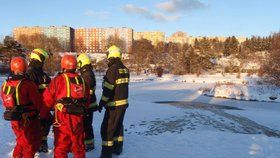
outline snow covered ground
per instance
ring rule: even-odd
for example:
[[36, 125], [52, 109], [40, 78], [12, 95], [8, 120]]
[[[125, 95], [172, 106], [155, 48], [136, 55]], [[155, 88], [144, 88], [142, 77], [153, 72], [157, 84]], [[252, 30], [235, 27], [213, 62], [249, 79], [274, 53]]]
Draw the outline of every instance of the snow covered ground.
[[[242, 84], [245, 80], [244, 78], [238, 79], [234, 77], [221, 78], [220, 76], [195, 78], [195, 76], [165, 76], [159, 79], [153, 76], [132, 76], [130, 87], [130, 106], [127, 111], [125, 119], [125, 137], [124, 152], [119, 158], [188, 158], [280, 158], [280, 103], [274, 102], [259, 102], [232, 100], [221, 98], [208, 97], [200, 94], [199, 90], [206, 88], [204, 87], [212, 88], [217, 81], [222, 82], [238, 82]], [[0, 121], [0, 153], [1, 157], [6, 158], [11, 152], [14, 145], [14, 137], [8, 123], [2, 119]], [[95, 112], [94, 123], [96, 139], [96, 149], [92, 152], [87, 153], [87, 157], [98, 157], [101, 149], [100, 126], [104, 112], [100, 114]], [[98, 78], [98, 82], [96, 94], [100, 99], [101, 89], [101, 78]], [[52, 157], [52, 153], [48, 154], [40, 154], [39, 158], [48, 158]], [[53, 147], [51, 143], [54, 140], [50, 134], [50, 146]], [[0, 113], [4, 112], [1, 108]]]

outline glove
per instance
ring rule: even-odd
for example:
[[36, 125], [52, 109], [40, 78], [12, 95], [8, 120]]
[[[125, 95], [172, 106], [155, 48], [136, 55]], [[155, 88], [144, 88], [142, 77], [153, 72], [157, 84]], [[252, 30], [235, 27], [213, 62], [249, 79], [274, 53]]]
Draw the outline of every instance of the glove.
[[103, 105], [104, 107], [106, 103], [102, 100], [101, 99], [98, 106], [98, 110], [100, 114], [103, 108]]

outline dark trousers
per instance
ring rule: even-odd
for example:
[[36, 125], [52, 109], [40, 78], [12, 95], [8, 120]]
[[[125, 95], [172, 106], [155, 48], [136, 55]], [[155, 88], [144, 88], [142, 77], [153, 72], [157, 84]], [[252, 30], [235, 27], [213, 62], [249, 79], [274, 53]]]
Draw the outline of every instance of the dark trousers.
[[85, 114], [84, 120], [85, 136], [85, 144], [93, 144], [94, 142], [94, 133], [92, 124], [93, 122], [93, 111], [89, 111], [87, 114], [86, 116]]
[[106, 109], [105, 113], [101, 127], [101, 136], [103, 141], [102, 143], [102, 147], [108, 149], [106, 150], [112, 151], [114, 143], [115, 142], [123, 142], [124, 129], [123, 124], [124, 117], [126, 109], [124, 108], [116, 108], [114, 109]]
[[[42, 141], [47, 141], [47, 138], [49, 134], [53, 121], [54, 120], [50, 119], [48, 120], [44, 120], [46, 121], [44, 126], [43, 127], [43, 136]], [[51, 119], [53, 117], [51, 113], [49, 113]]]

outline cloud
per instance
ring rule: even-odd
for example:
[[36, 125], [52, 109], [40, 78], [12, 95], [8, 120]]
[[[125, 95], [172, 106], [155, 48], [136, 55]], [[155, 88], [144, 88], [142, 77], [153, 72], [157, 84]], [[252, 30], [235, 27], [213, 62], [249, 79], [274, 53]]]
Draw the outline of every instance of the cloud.
[[155, 6], [160, 9], [170, 13], [183, 12], [189, 12], [195, 10], [203, 9], [207, 7], [207, 5], [203, 3], [199, 0], [168, 0], [170, 1], [166, 1], [161, 3], [159, 3]]
[[110, 16], [110, 12], [103, 11], [99, 12], [98, 12], [91, 10], [86, 10], [84, 14], [89, 17], [93, 17], [101, 19], [108, 19]]
[[148, 19], [159, 21], [175, 21], [180, 19], [180, 16], [178, 15], [174, 15], [170, 16], [157, 12], [152, 12], [147, 9], [148, 8], [138, 7], [136, 6], [131, 4], [127, 4], [122, 8], [124, 12], [131, 14], [136, 14], [144, 17]]

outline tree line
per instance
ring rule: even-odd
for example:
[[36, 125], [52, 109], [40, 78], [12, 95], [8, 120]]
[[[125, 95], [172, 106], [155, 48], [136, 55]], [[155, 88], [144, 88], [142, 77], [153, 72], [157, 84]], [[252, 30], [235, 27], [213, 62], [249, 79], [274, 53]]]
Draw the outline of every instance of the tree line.
[[[212, 39], [206, 37], [199, 39], [195, 39], [194, 43], [191, 45], [187, 43], [182, 44], [169, 42], [170, 43], [159, 42], [154, 46], [151, 41], [146, 39], [134, 40], [133, 43], [131, 52], [125, 52], [129, 54], [129, 57], [124, 60], [131, 70], [140, 73], [147, 70], [152, 72], [155, 71], [166, 72], [179, 75], [188, 74], [195, 74], [199, 75], [206, 72], [218, 72], [219, 69], [222, 73], [237, 73], [246, 72], [243, 68], [244, 64], [254, 60], [260, 63], [261, 66], [257, 72], [261, 75], [268, 75], [279, 81], [279, 71], [280, 33], [276, 33], [266, 37], [254, 36], [245, 40], [244, 42], [240, 43], [235, 36], [229, 37], [224, 41], [221, 41], [216, 38]], [[21, 52], [29, 52], [35, 48], [42, 48], [50, 52], [50, 57], [46, 63], [46, 68], [48, 72], [52, 74], [59, 70], [59, 64], [60, 56], [56, 52], [61, 52], [65, 51], [59, 42], [57, 38], [49, 37], [39, 34], [28, 36], [20, 36], [18, 42], [9, 36], [5, 37], [2, 43], [0, 43], [0, 54], [1, 60], [8, 61], [13, 56], [26, 54]], [[126, 46], [125, 40], [112, 36], [107, 39], [106, 46], [114, 44], [120, 47], [124, 53]], [[218, 65], [217, 61], [223, 58], [236, 59], [240, 62], [238, 65], [230, 63], [225, 66]], [[102, 60], [100, 63], [95, 63], [98, 69], [104, 70], [106, 66]], [[77, 47], [81, 50], [85, 48]]]
[[[195, 74], [199, 75], [206, 72], [215, 73], [219, 72], [224, 73], [237, 73], [239, 77], [241, 72], [254, 73], [272, 79], [274, 83], [278, 83], [280, 85], [279, 81], [280, 77], [280, 33], [276, 33], [266, 37], [254, 36], [245, 40], [244, 42], [240, 43], [235, 36], [229, 37], [224, 41], [220, 41], [216, 38], [212, 39], [205, 37], [201, 39], [195, 39], [194, 44], [191, 45], [187, 43], [182, 44], [169, 42], [171, 43], [159, 42], [154, 46], [151, 41], [144, 39], [133, 41], [132, 56], [130, 67], [135, 71], [139, 73], [145, 69], [152, 69], [161, 73], [163, 69], [168, 72], [179, 75], [188, 74]], [[245, 65], [251, 62], [256, 63], [260, 66], [258, 69], [246, 69]], [[219, 64], [218, 61], [225, 58], [227, 59], [227, 65]], [[238, 62], [238, 64], [234, 64], [234, 60]]]

